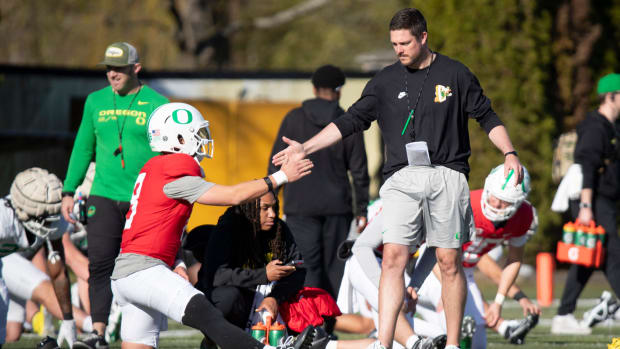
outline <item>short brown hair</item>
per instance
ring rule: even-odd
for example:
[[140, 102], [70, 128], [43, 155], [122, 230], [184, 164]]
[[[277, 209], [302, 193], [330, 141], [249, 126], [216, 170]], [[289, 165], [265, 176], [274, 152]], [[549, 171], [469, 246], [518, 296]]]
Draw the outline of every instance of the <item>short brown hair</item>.
[[392, 18], [390, 22], [390, 31], [397, 30], [405, 29], [409, 29], [412, 35], [419, 39], [423, 32], [427, 32], [427, 24], [425, 19], [421, 12], [417, 9], [413, 8], [404, 8], [406, 9], [399, 10]]

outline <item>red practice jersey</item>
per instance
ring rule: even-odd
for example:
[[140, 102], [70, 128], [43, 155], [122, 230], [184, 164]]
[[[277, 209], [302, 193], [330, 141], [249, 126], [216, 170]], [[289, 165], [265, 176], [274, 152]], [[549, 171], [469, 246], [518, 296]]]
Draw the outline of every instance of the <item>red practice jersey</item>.
[[192, 211], [193, 205], [187, 201], [180, 199], [171, 199], [162, 191], [165, 184], [186, 176], [201, 176], [200, 166], [191, 156], [184, 154], [167, 154], [154, 157], [145, 164], [137, 178], [131, 200], [131, 205], [126, 217], [126, 222], [123, 233], [121, 247], [121, 253], [131, 253], [144, 255], [159, 259], [172, 267], [181, 243], [181, 236]]
[[499, 244], [503, 243], [504, 241], [525, 236], [533, 220], [533, 209], [529, 203], [523, 202], [517, 211], [502, 227], [496, 228], [492, 222], [484, 216], [481, 206], [481, 198], [483, 190], [479, 189], [470, 192], [470, 198], [475, 224], [476, 233], [470, 237], [470, 241], [462, 245], [463, 253], [463, 265], [466, 267], [472, 267], [476, 265], [481, 257]]

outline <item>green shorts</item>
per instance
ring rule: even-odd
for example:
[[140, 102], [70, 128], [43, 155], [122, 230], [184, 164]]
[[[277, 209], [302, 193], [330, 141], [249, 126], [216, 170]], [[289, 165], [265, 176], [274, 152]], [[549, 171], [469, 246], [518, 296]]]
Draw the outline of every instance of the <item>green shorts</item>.
[[430, 247], [451, 248], [458, 248], [468, 240], [470, 230], [473, 228], [473, 218], [467, 181], [464, 174], [442, 166], [406, 166], [395, 173], [381, 186], [380, 195], [383, 201], [384, 230], [383, 237], [383, 243], [393, 243], [412, 246], [421, 244], [425, 240]]

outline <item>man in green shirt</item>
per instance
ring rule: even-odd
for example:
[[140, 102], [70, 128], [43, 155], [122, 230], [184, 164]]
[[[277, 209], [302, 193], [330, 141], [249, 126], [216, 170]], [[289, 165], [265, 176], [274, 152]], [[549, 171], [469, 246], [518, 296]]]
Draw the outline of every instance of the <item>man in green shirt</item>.
[[82, 118], [70, 159], [63, 190], [62, 215], [70, 222], [76, 222], [70, 215], [74, 205], [73, 195], [78, 185], [82, 182], [91, 161], [95, 161], [97, 167], [86, 209], [89, 268], [89, 295], [94, 332], [83, 340], [74, 343], [74, 349], [108, 348], [108, 344], [104, 337], [112, 300], [110, 278], [120, 247], [122, 233], [134, 184], [138, 174], [145, 163], [156, 154], [150, 148], [146, 132], [146, 121], [151, 112], [169, 100], [141, 82], [138, 78], [141, 67], [136, 48], [125, 42], [116, 42], [107, 47], [102, 64], [106, 66], [106, 74], [110, 86], [91, 93], [87, 97]]

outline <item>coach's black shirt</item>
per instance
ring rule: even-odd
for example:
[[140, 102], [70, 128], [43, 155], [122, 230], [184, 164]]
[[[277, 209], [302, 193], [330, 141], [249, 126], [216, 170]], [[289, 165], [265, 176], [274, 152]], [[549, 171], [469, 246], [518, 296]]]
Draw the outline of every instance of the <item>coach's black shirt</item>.
[[[441, 54], [437, 53], [423, 85], [428, 68], [417, 70], [404, 67], [399, 61], [378, 72], [367, 84], [359, 100], [349, 108], [346, 113], [334, 121], [343, 137], [369, 128], [372, 121], [377, 119], [385, 144], [386, 159], [383, 173], [385, 179], [408, 164], [405, 148], [406, 144], [413, 141], [426, 141], [429, 149], [430, 160], [433, 165], [442, 165], [468, 175], [469, 171], [468, 159], [471, 153], [468, 130], [468, 118], [474, 118], [487, 133], [502, 123], [491, 107], [490, 101], [484, 94], [477, 79], [471, 71], [461, 63]], [[421, 87], [422, 91], [413, 118], [405, 130], [404, 135], [401, 135], [410, 111], [413, 107]]]

